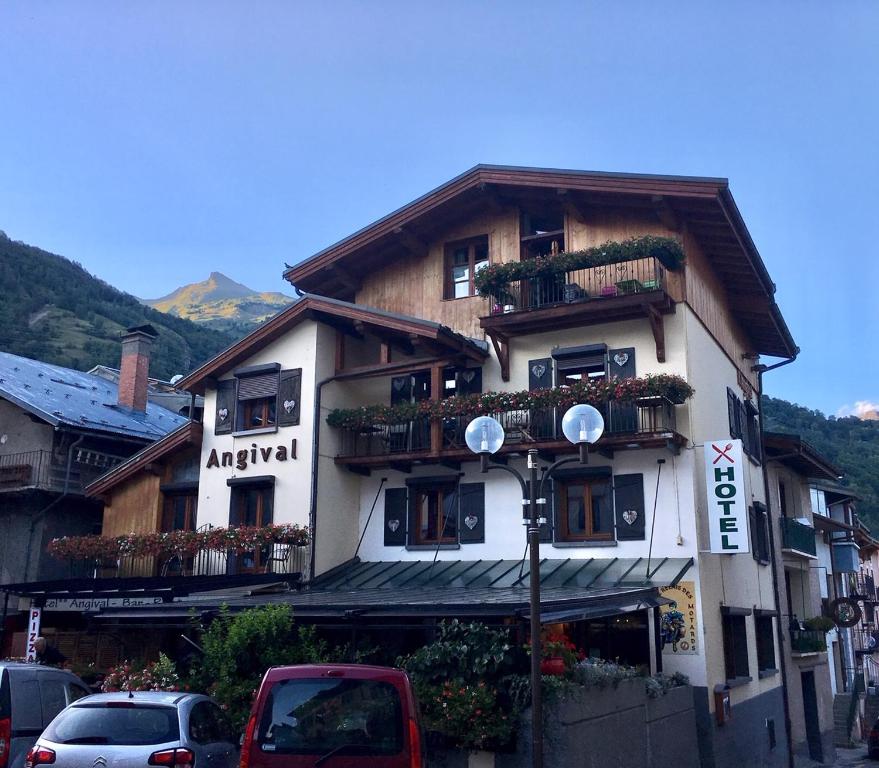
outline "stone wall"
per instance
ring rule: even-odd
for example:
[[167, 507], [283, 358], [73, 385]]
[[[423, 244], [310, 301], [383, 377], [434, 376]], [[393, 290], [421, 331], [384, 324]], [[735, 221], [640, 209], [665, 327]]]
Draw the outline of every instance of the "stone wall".
[[[617, 688], [579, 690], [562, 701], [549, 703], [545, 710], [544, 768], [664, 768], [672, 765], [676, 768], [698, 768], [699, 762], [692, 688], [686, 686], [673, 689], [655, 700], [647, 697], [643, 680], [622, 681]], [[525, 712], [515, 753], [509, 754], [467, 753], [463, 751], [433, 751], [428, 756], [428, 765], [432, 768], [527, 768], [531, 765], [530, 712]]]

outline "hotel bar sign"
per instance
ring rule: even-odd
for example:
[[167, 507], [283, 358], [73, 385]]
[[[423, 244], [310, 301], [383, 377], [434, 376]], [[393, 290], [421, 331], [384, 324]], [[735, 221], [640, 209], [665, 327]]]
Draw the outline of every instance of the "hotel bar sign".
[[711, 553], [734, 554], [749, 552], [748, 519], [748, 506], [745, 492], [743, 456], [741, 439], [725, 439], [706, 443], [704, 449], [706, 472], [706, 482], [710, 539], [710, 549]]

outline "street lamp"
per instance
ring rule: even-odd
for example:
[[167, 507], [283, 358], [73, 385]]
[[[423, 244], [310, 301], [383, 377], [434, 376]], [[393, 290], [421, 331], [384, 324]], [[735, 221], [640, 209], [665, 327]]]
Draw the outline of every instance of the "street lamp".
[[568, 409], [562, 420], [562, 431], [566, 439], [579, 447], [579, 456], [563, 458], [542, 469], [538, 479], [538, 449], [528, 449], [527, 464], [530, 475], [530, 485], [526, 486], [526, 481], [522, 474], [513, 468], [502, 464], [489, 464], [489, 457], [501, 448], [505, 437], [502, 425], [493, 417], [481, 416], [471, 421], [465, 432], [465, 441], [469, 449], [480, 456], [481, 473], [494, 469], [505, 471], [517, 478], [522, 491], [523, 505], [528, 503], [527, 537], [530, 556], [530, 624], [531, 646], [532, 726], [532, 768], [543, 768], [543, 723], [542, 719], [540, 613], [539, 533], [541, 524], [547, 521], [537, 507], [546, 503], [543, 494], [544, 484], [561, 465], [577, 462], [585, 465], [588, 461], [588, 445], [597, 441], [604, 431], [604, 421], [600, 412], [590, 405], [578, 404]]

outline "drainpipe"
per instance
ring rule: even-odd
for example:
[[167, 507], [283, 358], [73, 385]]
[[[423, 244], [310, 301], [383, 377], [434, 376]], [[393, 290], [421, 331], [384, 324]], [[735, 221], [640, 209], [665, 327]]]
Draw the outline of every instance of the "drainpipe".
[[73, 452], [85, 439], [85, 435], [81, 435], [68, 447], [65, 478], [62, 494], [51, 502], [31, 519], [28, 536], [24, 565], [24, 582], [28, 581], [28, 573], [32, 551], [33, 537], [37, 523], [43, 519], [46, 513], [66, 497], [69, 492], [69, 484]]
[[779, 658], [782, 681], [783, 710], [788, 754], [788, 768], [794, 768], [793, 744], [792, 740], [787, 668], [782, 642], [784, 638], [780, 602], [778, 571], [778, 560], [776, 554], [774, 526], [771, 507], [769, 482], [764, 449], [764, 412], [762, 399], [763, 393], [763, 374], [767, 372], [794, 362], [800, 350], [796, 348], [793, 356], [770, 366], [759, 364], [751, 369], [757, 373], [758, 383], [758, 413], [761, 456], [763, 456], [763, 480], [772, 571], [773, 594], [776, 607], [776, 629], [779, 640]]
[[312, 478], [310, 498], [309, 525], [310, 542], [311, 546], [309, 568], [309, 581], [314, 580], [316, 555], [316, 519], [318, 488], [319, 461], [321, 401], [322, 389], [324, 385], [336, 379], [336, 374], [322, 380], [315, 385], [312, 445]]

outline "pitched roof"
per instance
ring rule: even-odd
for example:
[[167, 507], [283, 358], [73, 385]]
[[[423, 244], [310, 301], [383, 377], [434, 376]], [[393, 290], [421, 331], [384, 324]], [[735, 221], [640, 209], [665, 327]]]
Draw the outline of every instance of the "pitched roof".
[[103, 494], [134, 475], [147, 465], [187, 447], [201, 445], [203, 428], [200, 422], [186, 421], [182, 426], [138, 452], [96, 479], [85, 488], [85, 495], [91, 497]]
[[359, 323], [381, 332], [398, 335], [404, 340], [413, 334], [435, 344], [446, 351], [467, 356], [481, 361], [488, 355], [488, 348], [485, 342], [467, 338], [436, 322], [401, 314], [381, 310], [321, 296], [306, 296], [276, 315], [243, 338], [177, 382], [177, 387], [204, 394], [207, 379], [221, 375], [250, 357], [261, 348], [279, 338], [305, 320]]
[[564, 197], [591, 206], [637, 207], [682, 219], [699, 242], [733, 299], [732, 309], [750, 335], [757, 353], [791, 357], [799, 351], [774, 299], [775, 287], [741, 216], [725, 178], [633, 174], [491, 165], [478, 165], [415, 200], [285, 270], [283, 277], [302, 290], [329, 295], [349, 295], [351, 283], [379, 266], [408, 253], [412, 243], [430, 239], [441, 224], [503, 202], [552, 197], [558, 202]]
[[101, 377], [0, 351], [0, 396], [53, 426], [67, 426], [79, 429], [138, 438], [150, 441], [157, 439], [186, 422], [185, 418], [154, 403], [148, 403], [145, 412], [138, 412], [118, 405], [118, 389], [116, 384]]

